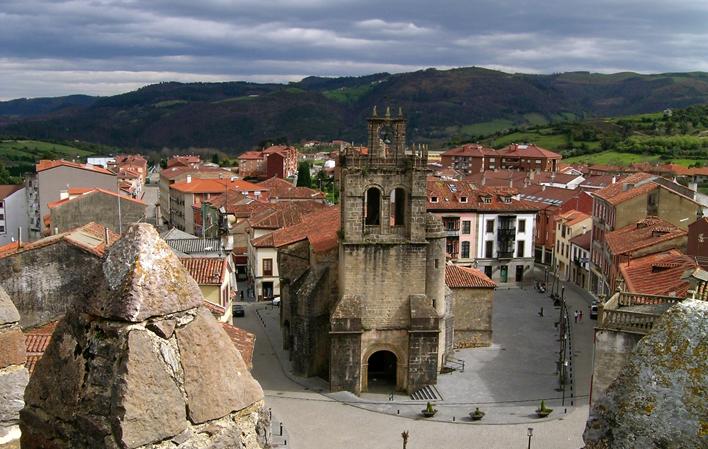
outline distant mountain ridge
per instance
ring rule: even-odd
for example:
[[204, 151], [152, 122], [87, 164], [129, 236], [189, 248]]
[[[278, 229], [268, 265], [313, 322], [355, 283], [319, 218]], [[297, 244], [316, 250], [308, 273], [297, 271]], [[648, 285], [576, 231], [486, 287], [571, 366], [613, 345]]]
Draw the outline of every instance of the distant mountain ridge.
[[0, 134], [40, 139], [82, 140], [131, 149], [211, 147], [237, 153], [270, 140], [299, 141], [303, 139], [365, 141], [363, 121], [370, 113], [372, 105], [401, 107], [408, 118], [409, 141], [442, 144], [451, 140], [471, 140], [498, 129], [579, 118], [635, 114], [708, 103], [708, 73], [702, 72], [641, 75], [634, 73], [599, 74], [572, 72], [547, 75], [512, 74], [472, 67], [441, 71], [433, 69], [397, 74], [380, 73], [365, 76], [332, 78], [312, 77], [288, 84], [264, 84], [244, 82], [198, 83], [166, 82], [147, 86], [132, 92], [106, 97], [73, 96], [0, 102]]

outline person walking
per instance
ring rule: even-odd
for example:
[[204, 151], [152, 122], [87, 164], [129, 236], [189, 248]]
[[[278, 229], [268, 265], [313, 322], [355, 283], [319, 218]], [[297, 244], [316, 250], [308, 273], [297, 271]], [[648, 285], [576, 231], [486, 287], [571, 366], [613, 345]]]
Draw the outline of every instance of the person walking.
[[578, 322], [582, 322], [583, 312], [582, 310], [579, 311]]
[[575, 310], [574, 315], [574, 322], [577, 323], [578, 321], [578, 312], [579, 311]]

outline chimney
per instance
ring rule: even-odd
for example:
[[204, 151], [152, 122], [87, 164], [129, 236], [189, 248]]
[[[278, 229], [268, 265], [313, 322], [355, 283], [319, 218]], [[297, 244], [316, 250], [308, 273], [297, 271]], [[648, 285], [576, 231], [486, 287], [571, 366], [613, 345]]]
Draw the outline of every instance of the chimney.
[[18, 227], [18, 247], [20, 247], [22, 243], [22, 228], [20, 227]]
[[61, 190], [60, 193], [60, 200], [63, 200], [69, 198], [69, 195], [68, 190]]
[[481, 185], [486, 185], [486, 177], [485, 173], [482, 173]]
[[542, 187], [542, 191], [545, 191], [546, 190], [546, 186], [547, 185], [543, 184], [540, 186]]
[[613, 174], [611, 182], [612, 184], [616, 183], [617, 177], [618, 176], [614, 175]]
[[186, 180], [187, 183], [191, 183], [192, 179], [191, 175], [187, 175]]
[[109, 232], [107, 227], [104, 227], [104, 242], [106, 247], [110, 246], [109, 245]]
[[509, 180], [509, 187], [512, 188], [513, 186], [513, 177], [510, 177]]

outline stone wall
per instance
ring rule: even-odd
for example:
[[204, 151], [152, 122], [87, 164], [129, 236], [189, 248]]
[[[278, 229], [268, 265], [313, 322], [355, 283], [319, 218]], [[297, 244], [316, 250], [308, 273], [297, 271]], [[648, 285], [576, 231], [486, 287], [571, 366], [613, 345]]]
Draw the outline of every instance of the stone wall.
[[596, 328], [595, 330], [594, 349], [593, 370], [591, 392], [591, 402], [594, 402], [604, 396], [605, 392], [609, 386], [620, 374], [629, 356], [636, 345], [643, 336], [642, 334]]
[[[146, 206], [125, 198], [121, 198], [100, 192], [93, 192], [78, 197], [51, 210], [51, 231], [65, 232], [90, 222], [94, 222], [107, 227], [117, 233], [126, 230], [130, 224], [143, 220], [146, 212]], [[118, 201], [120, 201], [120, 214], [119, 216]]]
[[5, 291], [0, 286], [0, 449], [7, 443], [18, 439], [20, 435], [19, 426], [19, 413], [24, 405], [23, 394], [29, 378], [28, 370], [24, 366], [26, 359], [24, 336], [18, 324], [20, 315]]
[[100, 258], [79, 249], [63, 241], [9, 256], [0, 259], [0, 281], [17, 308], [21, 316], [20, 325], [24, 328], [46, 323], [65, 313], [72, 301], [86, 294], [86, 286], [94, 274], [100, 270], [101, 262]]
[[455, 349], [464, 348], [490, 346], [492, 342], [492, 313], [494, 288], [453, 288], [453, 309], [455, 317], [454, 324], [454, 345]]
[[340, 286], [342, 292], [361, 296], [363, 302], [362, 327], [369, 329], [396, 329], [407, 328], [410, 323], [408, 304], [409, 296], [426, 292], [427, 261], [425, 244], [365, 245], [343, 245], [340, 275], [342, 279]]
[[668, 310], [655, 324], [653, 329], [638, 342], [620, 373], [607, 390], [605, 396], [594, 401], [583, 437], [587, 449], [625, 449], [706, 448], [708, 443], [706, 387], [708, 380], [708, 302], [687, 299]]
[[260, 449], [269, 447], [269, 416], [264, 407], [262, 389], [250, 374], [241, 356], [222, 327], [205, 307], [197, 284], [150, 224], [132, 225], [125, 236], [112, 246], [102, 267], [86, 288], [87, 296], [76, 299], [58, 326], [44, 355], [37, 364], [25, 393], [25, 408], [21, 411], [22, 449], [70, 449], [121, 448], [125, 449], [226, 448]]

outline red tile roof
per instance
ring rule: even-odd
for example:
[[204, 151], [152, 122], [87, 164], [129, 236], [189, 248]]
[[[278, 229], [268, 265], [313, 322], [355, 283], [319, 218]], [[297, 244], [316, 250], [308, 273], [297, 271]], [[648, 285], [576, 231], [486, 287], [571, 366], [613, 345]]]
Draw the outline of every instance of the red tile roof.
[[263, 156], [262, 152], [258, 151], [247, 151], [238, 156], [238, 159], [243, 160], [259, 160], [263, 158]]
[[525, 201], [535, 205], [538, 209], [545, 209], [549, 207], [559, 207], [580, 195], [582, 191], [558, 187], [538, 185], [533, 184], [519, 189], [520, 198]]
[[104, 174], [115, 176], [113, 172], [100, 166], [95, 166], [95, 165], [72, 162], [64, 160], [40, 160], [36, 165], [36, 170], [38, 173], [47, 170], [62, 166], [85, 170], [91, 171]]
[[267, 209], [271, 206], [267, 201], [258, 199], [253, 199], [246, 196], [239, 192], [231, 192], [233, 193], [214, 196], [205, 202], [218, 209], [224, 207], [227, 213], [235, 215], [238, 218], [245, 218], [250, 217], [254, 213], [261, 210]]
[[497, 151], [499, 154], [505, 157], [521, 157], [542, 158], [561, 159], [561, 155], [546, 149], [539, 147], [534, 144], [511, 144]]
[[589, 229], [588, 231], [582, 234], [575, 237], [570, 240], [571, 244], [574, 244], [581, 248], [585, 249], [589, 251], [591, 244], [592, 233]]
[[71, 197], [48, 203], [48, 207], [51, 209], [65, 204], [71, 201], [83, 198], [84, 195], [88, 195], [96, 193], [100, 193], [117, 197], [123, 200], [130, 201], [146, 207], [146, 205], [143, 201], [124, 195], [99, 188], [83, 188], [79, 189], [75, 188], [76, 189], [69, 189], [69, 194]]
[[442, 153], [441, 156], [453, 156], [472, 157], [497, 156], [498, 153], [494, 149], [477, 144], [466, 144], [459, 147], [453, 148]]
[[294, 202], [271, 203], [269, 208], [257, 212], [248, 219], [250, 228], [271, 229], [277, 229], [293, 225], [301, 222], [305, 216], [315, 211], [329, 207], [318, 201], [298, 201]]
[[201, 173], [216, 173], [226, 178], [233, 176], [233, 172], [219, 167], [215, 167], [195, 164], [185, 166], [177, 166], [164, 169], [160, 172], [160, 176], [170, 180], [184, 174], [191, 174], [193, 178], [198, 178]]
[[277, 248], [307, 239], [315, 252], [322, 252], [337, 247], [338, 243], [338, 233], [341, 227], [341, 214], [338, 205], [314, 212], [304, 217], [302, 222], [275, 231], [269, 234], [260, 237], [252, 241], [253, 247], [273, 247]]
[[203, 301], [203, 305], [211, 312], [213, 316], [219, 320], [223, 317], [226, 312], [226, 309], [222, 306], [213, 303], [205, 299]]
[[325, 195], [323, 192], [313, 189], [305, 187], [297, 187], [288, 181], [277, 177], [273, 177], [258, 184], [259, 185], [263, 186], [269, 190], [269, 197], [271, 200], [278, 199], [324, 199]]
[[233, 343], [239, 351], [244, 361], [250, 370], [252, 368], [253, 353], [255, 344], [255, 335], [249, 332], [227, 323], [222, 323], [222, 326]]
[[637, 173], [631, 175], [616, 183], [595, 192], [594, 195], [598, 196], [613, 205], [617, 205], [628, 200], [642, 195], [657, 188], [657, 185], [650, 181], [655, 177], [646, 173]]
[[486, 170], [483, 172], [471, 174], [463, 179], [479, 187], [492, 187], [496, 186], [503, 187], [513, 187], [520, 188], [524, 186], [524, 180], [530, 177], [530, 173], [516, 170], [503, 169], [501, 170]]
[[237, 191], [267, 191], [268, 189], [252, 183], [238, 179], [208, 179], [192, 178], [190, 182], [185, 181], [172, 184], [169, 188], [186, 193], [224, 193], [226, 189]]
[[507, 212], [508, 211], [535, 212], [537, 208], [524, 202], [512, 198], [518, 191], [504, 187], [476, 187], [465, 181], [445, 180], [429, 177], [427, 181], [427, 193], [428, 197], [427, 210], [434, 212], [439, 211], [455, 210], [492, 212], [499, 211]]
[[606, 242], [610, 251], [613, 255], [628, 254], [635, 251], [653, 246], [663, 242], [686, 236], [687, 232], [660, 218], [656, 217], [648, 217], [634, 224], [632, 224], [606, 234]]
[[6, 198], [24, 187], [23, 185], [0, 185], [0, 201], [4, 200]]
[[694, 258], [683, 254], [675, 249], [663, 252], [654, 254], [624, 262], [620, 265], [621, 274], [626, 283], [625, 289], [630, 292], [657, 295], [685, 297], [691, 284], [682, 276], [686, 271], [698, 268], [698, 264]]
[[446, 265], [445, 270], [445, 282], [448, 287], [453, 288], [495, 288], [497, 284], [482, 272], [476, 269], [454, 265]]
[[575, 210], [569, 210], [559, 215], [556, 219], [559, 220], [564, 220], [567, 226], [572, 226], [579, 223], [583, 221], [591, 218], [591, 216], [582, 212]]
[[179, 260], [198, 284], [203, 285], [221, 285], [224, 281], [227, 274], [227, 259], [215, 257], [195, 257], [191, 258], [180, 258]]
[[[0, 247], [0, 258], [7, 257], [18, 253], [41, 248], [63, 241], [76, 247], [99, 257], [104, 255], [106, 247], [104, 239], [106, 228], [99, 224], [92, 222], [81, 227], [59, 234], [50, 236], [31, 242], [13, 242]], [[109, 246], [113, 244], [120, 236], [109, 229], [108, 228]]]
[[55, 320], [39, 327], [23, 330], [25, 337], [25, 343], [27, 355], [27, 359], [25, 365], [30, 374], [34, 371], [36, 364], [43, 355], [47, 348], [51, 340], [52, 335], [58, 323], [59, 322]]

